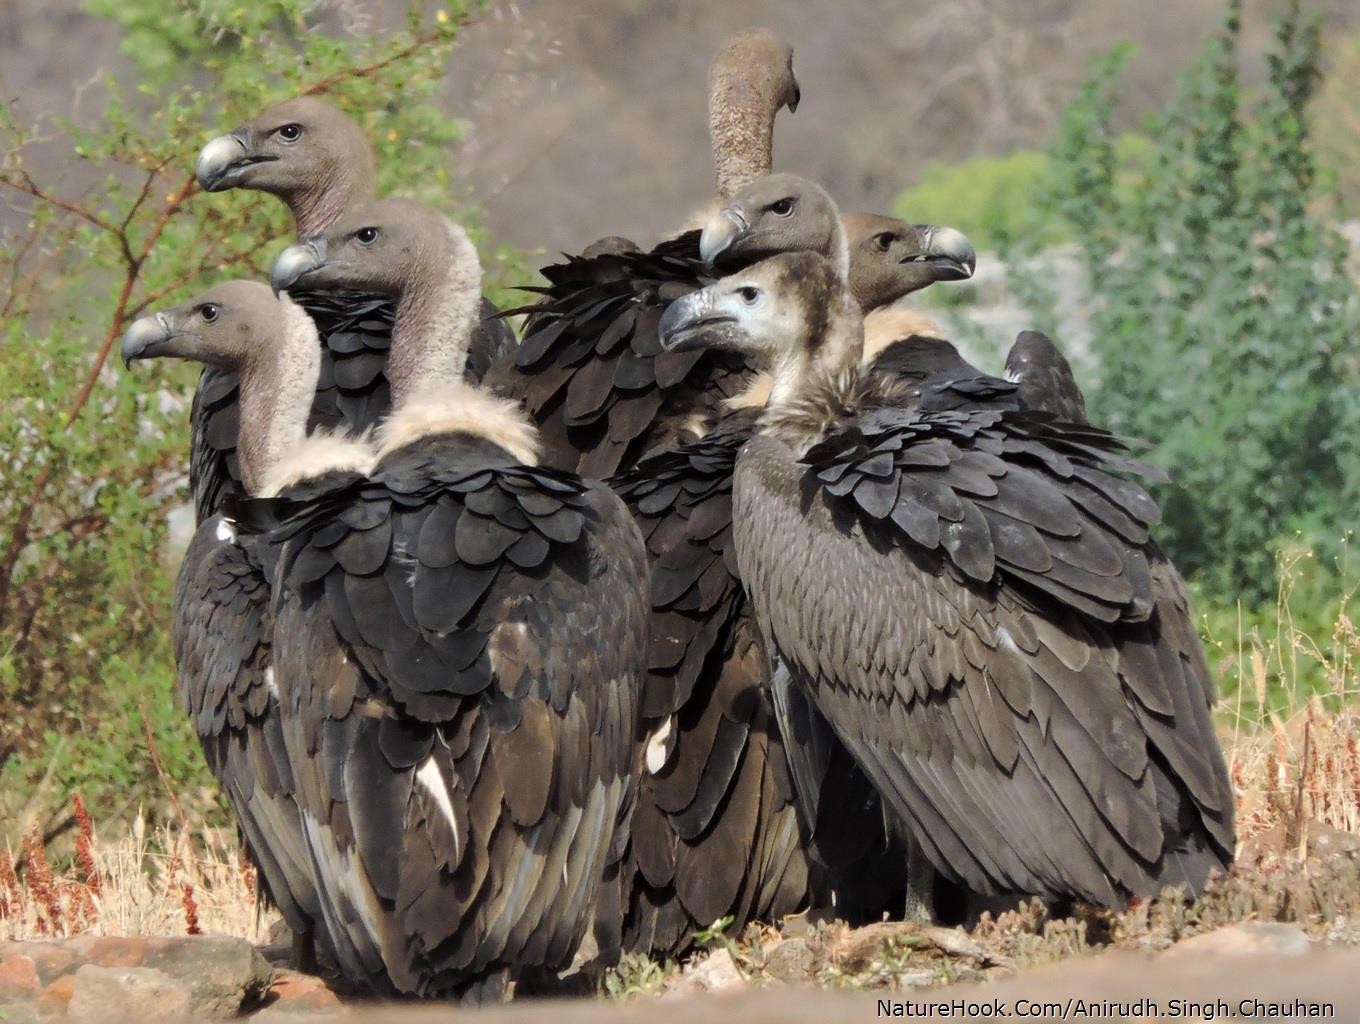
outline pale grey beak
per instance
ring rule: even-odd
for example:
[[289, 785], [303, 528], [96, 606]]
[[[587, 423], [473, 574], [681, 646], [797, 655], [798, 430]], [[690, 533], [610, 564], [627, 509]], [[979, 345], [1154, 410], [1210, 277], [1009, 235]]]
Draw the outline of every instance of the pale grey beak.
[[195, 175], [200, 186], [207, 192], [223, 191], [234, 187], [241, 171], [260, 160], [252, 151], [247, 138], [240, 131], [216, 137], [209, 141], [201, 150], [195, 165]]
[[927, 225], [915, 225], [926, 261], [932, 267], [936, 281], [948, 281], [967, 280], [973, 276], [976, 266], [976, 254], [973, 246], [963, 233], [950, 227]]
[[666, 308], [658, 325], [659, 340], [663, 349], [670, 352], [682, 352], [729, 342], [735, 337], [736, 319], [721, 308], [714, 286], [708, 287], [676, 299]]
[[743, 215], [736, 209], [728, 207], [716, 214], [707, 222], [701, 234], [699, 248], [702, 261], [707, 265], [712, 266], [715, 260], [738, 240], [749, 232], [749, 226]]
[[276, 260], [271, 271], [271, 285], [276, 295], [293, 287], [300, 279], [324, 266], [326, 262], [326, 244], [324, 238], [318, 237], [305, 242], [294, 244], [283, 251]]
[[151, 358], [158, 354], [156, 348], [171, 338], [174, 333], [164, 312], [151, 315], [143, 316], [130, 325], [121, 340], [120, 353], [126, 369], [133, 360], [144, 358]]

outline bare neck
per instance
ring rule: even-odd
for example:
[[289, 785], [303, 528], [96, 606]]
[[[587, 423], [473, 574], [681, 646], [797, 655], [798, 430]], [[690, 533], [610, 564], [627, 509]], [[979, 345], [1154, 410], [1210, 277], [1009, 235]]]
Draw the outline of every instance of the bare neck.
[[844, 404], [855, 384], [863, 346], [863, 319], [858, 307], [847, 292], [833, 298], [826, 325], [819, 337], [806, 339], [777, 360], [771, 371], [772, 382], [765, 412], [760, 421], [762, 431], [775, 435], [802, 452], [818, 441], [830, 423], [844, 410]]
[[282, 196], [294, 215], [297, 237], [302, 241], [323, 233], [343, 216], [374, 201], [377, 193], [376, 179], [371, 168], [361, 161], [352, 165], [346, 164], [335, 167], [307, 186]]
[[711, 83], [709, 108], [710, 132], [718, 196], [724, 202], [750, 182], [771, 172], [774, 123], [777, 109], [776, 101], [756, 83], [734, 74], [715, 74]]
[[273, 478], [284, 459], [306, 439], [307, 424], [320, 371], [321, 351], [316, 329], [310, 318], [292, 302], [284, 302], [279, 343], [269, 348], [264, 356], [247, 364], [240, 373], [240, 422], [237, 448], [243, 485], [251, 496], [264, 493], [267, 481]]
[[421, 392], [450, 387], [462, 381], [472, 329], [475, 324], [481, 300], [480, 267], [475, 249], [463, 231], [450, 225], [446, 244], [439, 253], [423, 260], [421, 269], [403, 291], [397, 303], [388, 373], [395, 410]]

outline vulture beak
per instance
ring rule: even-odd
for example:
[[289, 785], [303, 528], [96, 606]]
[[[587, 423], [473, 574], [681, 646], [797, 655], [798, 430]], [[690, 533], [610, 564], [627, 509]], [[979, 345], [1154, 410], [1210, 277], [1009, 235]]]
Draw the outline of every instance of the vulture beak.
[[254, 164], [276, 160], [276, 157], [259, 154], [253, 149], [246, 132], [238, 131], [212, 139], [201, 150], [195, 166], [195, 175], [201, 187], [207, 192], [217, 192], [231, 189], [237, 185], [242, 171]]
[[719, 307], [716, 293], [709, 287], [674, 300], [666, 309], [658, 325], [659, 337], [662, 348], [669, 352], [685, 352], [714, 344], [724, 329], [736, 327], [736, 318], [725, 313]]
[[952, 228], [927, 225], [915, 225], [921, 241], [925, 262], [934, 270], [934, 281], [955, 281], [971, 279], [976, 266], [976, 255], [973, 246], [962, 233]]
[[791, 114], [795, 113], [799, 105], [801, 98], [801, 90], [798, 82], [791, 72], [791, 89], [786, 101], [786, 106]]
[[710, 267], [718, 257], [749, 232], [749, 225], [740, 211], [732, 207], [726, 207], [708, 221], [702, 231], [699, 244], [701, 260]]
[[120, 351], [125, 368], [129, 368], [132, 361], [139, 359], [153, 358], [168, 354], [164, 349], [165, 344], [175, 337], [175, 333], [166, 314], [158, 313], [139, 318], [128, 329], [121, 340]]
[[312, 274], [328, 265], [326, 258], [326, 243], [324, 237], [318, 237], [290, 246], [281, 253], [273, 265], [271, 273], [271, 285], [276, 296], [280, 293], [294, 287], [305, 275]]

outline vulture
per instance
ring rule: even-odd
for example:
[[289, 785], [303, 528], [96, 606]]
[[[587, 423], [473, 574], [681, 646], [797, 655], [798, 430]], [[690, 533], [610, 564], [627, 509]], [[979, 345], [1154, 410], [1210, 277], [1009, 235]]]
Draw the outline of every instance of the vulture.
[[906, 871], [916, 907], [929, 905], [911, 861], [924, 860], [952, 883], [976, 894], [1030, 894], [1112, 907], [1176, 884], [1197, 895], [1213, 872], [1227, 868], [1234, 848], [1232, 792], [1210, 718], [1211, 682], [1178, 575], [1150, 539], [1159, 509], [1133, 476], [1151, 474], [1116, 438], [1098, 429], [993, 402], [911, 402], [896, 375], [862, 371], [863, 316], [834, 265], [813, 253], [779, 255], [676, 301], [659, 326], [666, 352], [717, 346], [738, 350], [773, 367], [774, 385], [754, 436], [740, 451], [732, 484], [735, 558], [762, 632], [791, 676], [901, 821], [913, 844]]
[[[258, 875], [260, 896], [277, 906], [294, 937], [293, 962], [299, 969], [314, 969], [313, 932], [321, 914], [309, 852], [295, 800], [293, 775], [287, 759], [279, 715], [266, 544], [219, 512], [198, 525], [179, 570], [175, 591], [172, 636], [182, 703], [193, 723], [209, 767], [227, 797]], [[321, 349], [314, 323], [296, 304], [277, 300], [267, 285], [237, 280], [223, 284], [181, 306], [141, 318], [130, 326], [120, 345], [124, 363], [151, 358], [188, 358], [241, 381], [241, 436], [231, 435], [231, 447], [240, 451], [241, 483], [248, 493], [265, 493], [283, 450], [302, 441], [315, 383], [292, 366], [319, 368]], [[297, 410], [296, 423], [275, 422], [276, 415], [291, 408]]]
[[[781, 687], [771, 705], [769, 659], [737, 574], [732, 537], [731, 483], [737, 452], [750, 436], [766, 390], [757, 379], [733, 400], [707, 435], [648, 457], [610, 481], [638, 518], [652, 564], [652, 619], [649, 670], [643, 693], [646, 757], [625, 865], [623, 947], [656, 955], [682, 955], [696, 930], [728, 917], [736, 931], [751, 921], [773, 921], [834, 897], [838, 915], [854, 921], [876, 920], [886, 911], [900, 908], [900, 887], [881, 885], [871, 861], [889, 846], [877, 797], [799, 693]], [[760, 253], [804, 246], [848, 258], [851, 289], [866, 303], [891, 302], [936, 280], [960, 280], [972, 272], [972, 249], [958, 232], [862, 215], [841, 220], [834, 204], [818, 186], [788, 175], [773, 175], [746, 185], [705, 226], [700, 245], [711, 259], [750, 245]], [[798, 804], [809, 818], [801, 837]], [[796, 738], [786, 748], [781, 724]], [[601, 949], [613, 948], [613, 936], [600, 938]], [[810, 866], [803, 841], [812, 838]]]
[[[627, 508], [605, 485], [536, 464], [537, 433], [512, 403], [485, 393], [463, 378], [466, 349], [481, 298], [476, 251], [463, 231], [433, 210], [405, 200], [385, 200], [337, 220], [325, 233], [283, 251], [273, 269], [275, 289], [355, 289], [387, 296], [396, 304], [389, 370], [394, 407], [379, 429], [371, 467], [361, 479], [318, 486], [306, 480], [249, 511], [275, 551], [275, 660], [284, 695], [279, 712], [326, 923], [346, 976], [382, 992], [476, 1001], [500, 997], [515, 980], [568, 967], [591, 923], [606, 865], [617, 861], [636, 780], [639, 696], [647, 636], [646, 565], [642, 540]], [[304, 459], [293, 475], [311, 476]]]
[[[201, 150], [195, 168], [198, 183], [208, 193], [237, 188], [271, 193], [287, 204], [295, 219], [297, 238], [304, 240], [323, 231], [339, 218], [373, 201], [377, 186], [374, 152], [356, 121], [316, 97], [299, 97], [279, 103], [230, 133], [210, 140]], [[356, 433], [375, 425], [390, 406], [386, 366], [393, 324], [393, 304], [383, 297], [352, 291], [323, 293], [299, 291], [291, 297], [316, 320], [324, 350], [310, 422], [315, 428], [344, 426]], [[209, 367], [201, 377], [191, 416], [191, 486], [199, 522], [213, 514], [227, 495], [240, 493], [238, 460], [234, 447], [238, 415], [237, 381], [233, 375]], [[469, 347], [466, 371], [471, 380], [480, 380], [492, 363], [516, 346], [514, 333], [489, 301], [482, 301], [482, 317]]]

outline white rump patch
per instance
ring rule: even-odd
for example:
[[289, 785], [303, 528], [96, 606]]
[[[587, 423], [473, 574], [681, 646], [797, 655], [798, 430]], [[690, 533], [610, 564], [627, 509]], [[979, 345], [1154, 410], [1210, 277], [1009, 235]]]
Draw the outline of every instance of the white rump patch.
[[487, 439], [503, 448], [522, 464], [535, 465], [538, 459], [539, 441], [537, 432], [516, 402], [485, 394], [464, 381], [432, 388], [409, 397], [379, 427], [377, 458], [381, 458], [402, 447], [428, 436], [452, 433], [465, 433]]
[[233, 520], [224, 516], [219, 518], [215, 532], [216, 539], [221, 542], [232, 544], [236, 543], [238, 534]]
[[442, 775], [432, 753], [416, 772], [416, 778], [426, 790], [446, 819], [454, 840], [455, 850], [461, 851], [462, 839], [459, 833], [455, 813]]
[[884, 348], [896, 341], [915, 335], [944, 339], [946, 334], [939, 325], [919, 311], [904, 305], [891, 305], [871, 312], [864, 317], [864, 343], [862, 365], [869, 365]]
[[773, 386], [773, 378], [771, 374], [762, 372], [753, 376], [744, 390], [724, 401], [724, 406], [729, 410], [751, 409], [763, 409], [767, 403]]
[[275, 673], [273, 665], [266, 667], [264, 677], [265, 682], [268, 693], [277, 701], [281, 700], [277, 686]]
[[646, 765], [649, 773], [656, 774], [664, 769], [674, 751], [678, 735], [674, 726], [674, 714], [667, 717], [661, 727], [651, 734], [646, 745]]
[[305, 480], [331, 472], [354, 472], [365, 474], [370, 472], [375, 461], [373, 449], [366, 436], [356, 439], [346, 434], [319, 431], [288, 451], [270, 471], [262, 483], [259, 494], [269, 498]]

